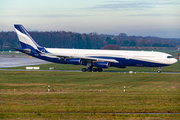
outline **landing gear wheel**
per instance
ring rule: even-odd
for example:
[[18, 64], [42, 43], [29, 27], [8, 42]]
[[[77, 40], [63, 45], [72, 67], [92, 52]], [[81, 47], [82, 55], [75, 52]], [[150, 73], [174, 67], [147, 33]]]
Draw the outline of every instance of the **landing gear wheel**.
[[161, 70], [158, 70], [157, 73], [161, 73]]
[[86, 72], [86, 68], [82, 68], [82, 72]]
[[92, 68], [88, 68], [87, 70], [88, 72], [92, 72]]
[[93, 70], [93, 72], [97, 72], [98, 69], [97, 68], [93, 68], [92, 72]]
[[102, 68], [98, 68], [98, 72], [102, 72], [103, 71]]

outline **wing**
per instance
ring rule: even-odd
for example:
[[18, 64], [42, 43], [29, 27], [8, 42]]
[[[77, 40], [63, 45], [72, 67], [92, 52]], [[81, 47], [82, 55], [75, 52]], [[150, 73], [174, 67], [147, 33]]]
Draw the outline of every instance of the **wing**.
[[80, 58], [81, 60], [82, 61], [86, 63], [91, 62], [105, 62], [116, 63], [120, 63], [114, 59], [107, 59], [99, 58], [84, 56], [75, 56], [60, 54], [48, 53], [44, 53], [45, 56], [48, 56], [57, 57], [61, 59], [65, 59], [76, 58]]

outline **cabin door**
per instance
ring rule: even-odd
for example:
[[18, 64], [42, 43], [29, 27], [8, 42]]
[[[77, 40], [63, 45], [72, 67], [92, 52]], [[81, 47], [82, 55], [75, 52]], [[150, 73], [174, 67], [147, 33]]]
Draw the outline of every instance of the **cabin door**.
[[162, 61], [162, 55], [158, 54], [158, 61]]

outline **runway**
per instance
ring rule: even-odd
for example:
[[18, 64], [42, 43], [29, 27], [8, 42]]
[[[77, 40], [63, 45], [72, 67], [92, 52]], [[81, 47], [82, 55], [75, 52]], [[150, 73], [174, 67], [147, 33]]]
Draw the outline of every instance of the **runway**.
[[29, 58], [29, 56], [25, 55], [0, 55], [0, 68], [16, 67], [21, 66], [31, 65], [44, 64], [50, 63], [51, 62], [47, 62], [36, 58]]

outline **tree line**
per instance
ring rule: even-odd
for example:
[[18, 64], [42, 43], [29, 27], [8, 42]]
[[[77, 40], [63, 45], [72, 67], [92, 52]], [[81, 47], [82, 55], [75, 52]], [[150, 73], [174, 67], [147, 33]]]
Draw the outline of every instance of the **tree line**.
[[[128, 35], [124, 33], [120, 33], [119, 35], [111, 35], [101, 34], [99, 35], [95, 33], [84, 34], [69, 32], [61, 31], [45, 32], [41, 32], [33, 31], [28, 33], [30, 33], [30, 34], [39, 45], [49, 48], [69, 48], [88, 49], [101, 49], [105, 46], [105, 49], [116, 49], [120, 49], [126, 47], [130, 48], [133, 47], [175, 47], [180, 45], [180, 39], [166, 38], [153, 37], [149, 36], [145, 37], [139, 36], [128, 36]], [[7, 50], [11, 49], [8, 47], [20, 47], [20, 44], [16, 33], [14, 32], [0, 32], [0, 50]]]

